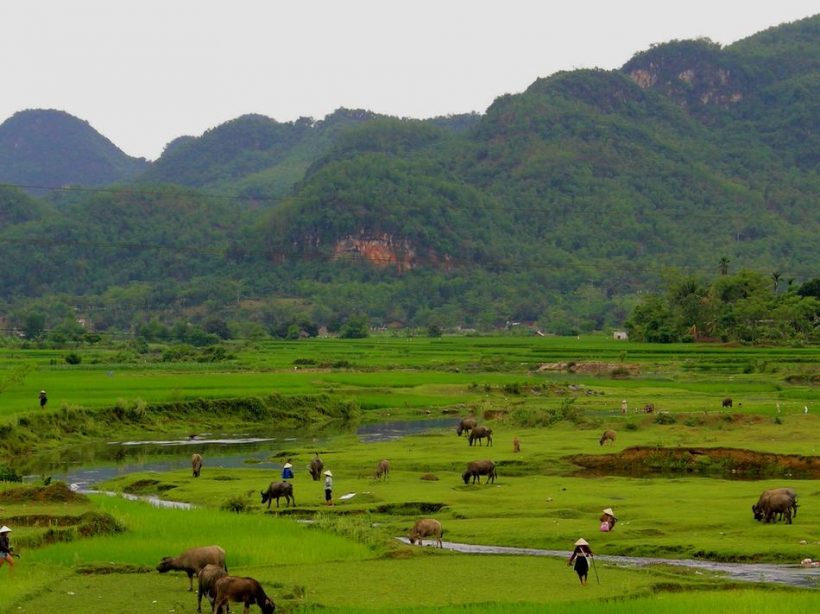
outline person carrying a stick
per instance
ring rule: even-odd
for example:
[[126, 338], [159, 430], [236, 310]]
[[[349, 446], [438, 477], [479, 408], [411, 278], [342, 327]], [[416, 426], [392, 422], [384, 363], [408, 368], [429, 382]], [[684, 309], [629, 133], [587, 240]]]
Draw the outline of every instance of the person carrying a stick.
[[588, 558], [593, 556], [591, 549], [588, 543], [585, 539], [581, 538], [574, 543], [575, 547], [566, 565], [570, 566], [574, 564], [574, 569], [578, 576], [582, 586], [586, 586], [590, 564]]

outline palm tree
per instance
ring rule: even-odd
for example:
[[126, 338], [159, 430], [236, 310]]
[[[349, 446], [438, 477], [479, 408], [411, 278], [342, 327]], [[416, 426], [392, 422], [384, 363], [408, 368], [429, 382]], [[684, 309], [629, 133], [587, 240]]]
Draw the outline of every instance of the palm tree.
[[730, 261], [726, 256], [720, 258], [719, 265], [720, 275], [728, 275], [728, 269]]

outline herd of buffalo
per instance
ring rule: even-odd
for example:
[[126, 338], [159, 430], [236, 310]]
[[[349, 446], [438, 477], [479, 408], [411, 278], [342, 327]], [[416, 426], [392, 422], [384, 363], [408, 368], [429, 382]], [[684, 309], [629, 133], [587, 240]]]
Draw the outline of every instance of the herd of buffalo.
[[[264, 614], [275, 612], [275, 605], [255, 579], [248, 577], [236, 577], [228, 575], [224, 548], [214, 545], [189, 549], [176, 557], [164, 557], [156, 568], [160, 573], [175, 570], [186, 572], [189, 578], [189, 590], [193, 591], [193, 576], [198, 577], [197, 612], [201, 612], [202, 597], [206, 596], [211, 603], [213, 614], [221, 613], [230, 601], [243, 603], [245, 614], [249, 612], [250, 605], [256, 603]], [[768, 523], [785, 519], [790, 525], [797, 514], [797, 494], [792, 488], [776, 488], [764, 491], [752, 508], [754, 519]], [[438, 520], [431, 518], [416, 520], [408, 535], [410, 544], [422, 545], [424, 537], [434, 539], [438, 547], [442, 547], [443, 528]], [[480, 476], [486, 476], [486, 483], [494, 483], [497, 476], [495, 462], [489, 459], [471, 461], [461, 476], [465, 484], [481, 483]], [[458, 422], [456, 432], [458, 436], [467, 433], [470, 447], [486, 439], [488, 447], [493, 445], [492, 429], [479, 425], [474, 417], [465, 417]], [[295, 505], [293, 483], [283, 480], [271, 482], [267, 489], [261, 492], [261, 502], [269, 508], [274, 498], [279, 508], [279, 498], [285, 498], [286, 506]], [[317, 452], [307, 468], [314, 482], [320, 479], [324, 465]], [[378, 462], [374, 475], [375, 479], [387, 479], [390, 469], [389, 460], [383, 459]], [[202, 455], [196, 453], [191, 456], [193, 477], [199, 477], [203, 464]], [[616, 436], [615, 431], [605, 430], [598, 443], [614, 443]], [[516, 436], [513, 441], [513, 452], [520, 452], [520, 440]], [[732, 407], [732, 400], [727, 398], [722, 401], [723, 407]], [[650, 414], [654, 409], [651, 403], [643, 410]]]

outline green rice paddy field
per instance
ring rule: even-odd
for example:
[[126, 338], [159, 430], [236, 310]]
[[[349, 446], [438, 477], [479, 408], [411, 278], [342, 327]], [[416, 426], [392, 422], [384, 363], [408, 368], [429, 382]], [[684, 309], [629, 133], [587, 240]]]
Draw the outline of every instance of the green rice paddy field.
[[[0, 456], [0, 464], [22, 467], [38, 454], [92, 443], [97, 435], [67, 430], [59, 419], [80, 408], [143, 407], [201, 399], [235, 399], [276, 395], [354, 400], [360, 409], [359, 421], [448, 418], [452, 425], [389, 441], [363, 443], [349, 425], [325, 424], [314, 440], [271, 444], [270, 461], [293, 457], [296, 507], [266, 510], [258, 494], [279, 471], [252, 463], [234, 469], [206, 465], [199, 480], [191, 478], [189, 469], [123, 474], [102, 485], [105, 489], [192, 503], [194, 510], [169, 510], [105, 495], [73, 496], [58, 485], [0, 483], [0, 523], [13, 526], [12, 542], [21, 554], [14, 569], [0, 568], [0, 612], [195, 612], [196, 597], [182, 573], [158, 574], [154, 569], [160, 558], [196, 545], [220, 544], [226, 549], [231, 574], [257, 577], [282, 611], [383, 612], [712, 612], [720, 608], [741, 612], [814, 612], [820, 605], [817, 589], [738, 583], [718, 574], [667, 565], [623, 567], [597, 562], [597, 576], [584, 588], [561, 558], [514, 555], [469, 555], [399, 542], [417, 517], [435, 517], [444, 524], [446, 541], [567, 551], [579, 536], [588, 539], [597, 554], [796, 564], [805, 558], [820, 559], [819, 348], [755, 348], [708, 345], [644, 345], [601, 338], [458, 337], [428, 338], [377, 337], [353, 341], [328, 339], [235, 346], [229, 360], [210, 364], [123, 362], [121, 350], [81, 351], [82, 364], [68, 366], [60, 351], [0, 349], [0, 434], [14, 432], [36, 415], [54, 416], [54, 430], [21, 456]], [[237, 420], [186, 416], [184, 420], [131, 420], [106, 424], [107, 439], [136, 435], [161, 438], [237, 427]], [[755, 522], [750, 509], [763, 489], [788, 485], [798, 491], [800, 508], [793, 524]], [[494, 430], [494, 446], [471, 447], [453, 431], [457, 418], [469, 413]], [[334, 474], [337, 506], [323, 506], [322, 486], [304, 470], [316, 450]], [[498, 466], [497, 482], [465, 485], [460, 476], [469, 460], [491, 458]], [[620, 519], [612, 533], [598, 532], [598, 515], [612, 506]], [[381, 457], [391, 461], [390, 479], [377, 482], [372, 472]], [[50, 403], [44, 413], [37, 407], [37, 391], [47, 388]], [[598, 445], [605, 428], [617, 432], [614, 444]], [[275, 423], [243, 425], [249, 430], [276, 432]], [[520, 438], [521, 452], [513, 452], [512, 437]], [[635, 411], [653, 402], [654, 414]], [[732, 397], [733, 408], [721, 409], [725, 397]]]

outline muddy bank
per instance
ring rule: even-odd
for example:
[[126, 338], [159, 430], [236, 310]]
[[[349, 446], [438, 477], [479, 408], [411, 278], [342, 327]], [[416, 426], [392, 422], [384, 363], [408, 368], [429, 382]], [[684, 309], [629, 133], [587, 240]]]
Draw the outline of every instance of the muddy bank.
[[[803, 567], [798, 565], [753, 564], [703, 561], [688, 559], [670, 559], [650, 557], [634, 557], [610, 555], [595, 555], [595, 561], [621, 567], [643, 567], [653, 565], [667, 565], [699, 570], [723, 575], [730, 579], [747, 582], [780, 584], [804, 588], [820, 588], [820, 567]], [[570, 551], [465, 544], [444, 541], [443, 548], [463, 553], [478, 554], [516, 555], [553, 557], [567, 559]], [[409, 545], [409, 539], [399, 536], [399, 541]]]
[[780, 477], [811, 479], [820, 479], [820, 456], [778, 454], [731, 448], [705, 448], [685, 447], [669, 448], [634, 446], [615, 454], [575, 455], [563, 457], [568, 461], [589, 471], [578, 474], [596, 476], [604, 475], [639, 476], [661, 473], [686, 473], [728, 477], [742, 477], [753, 479]]

